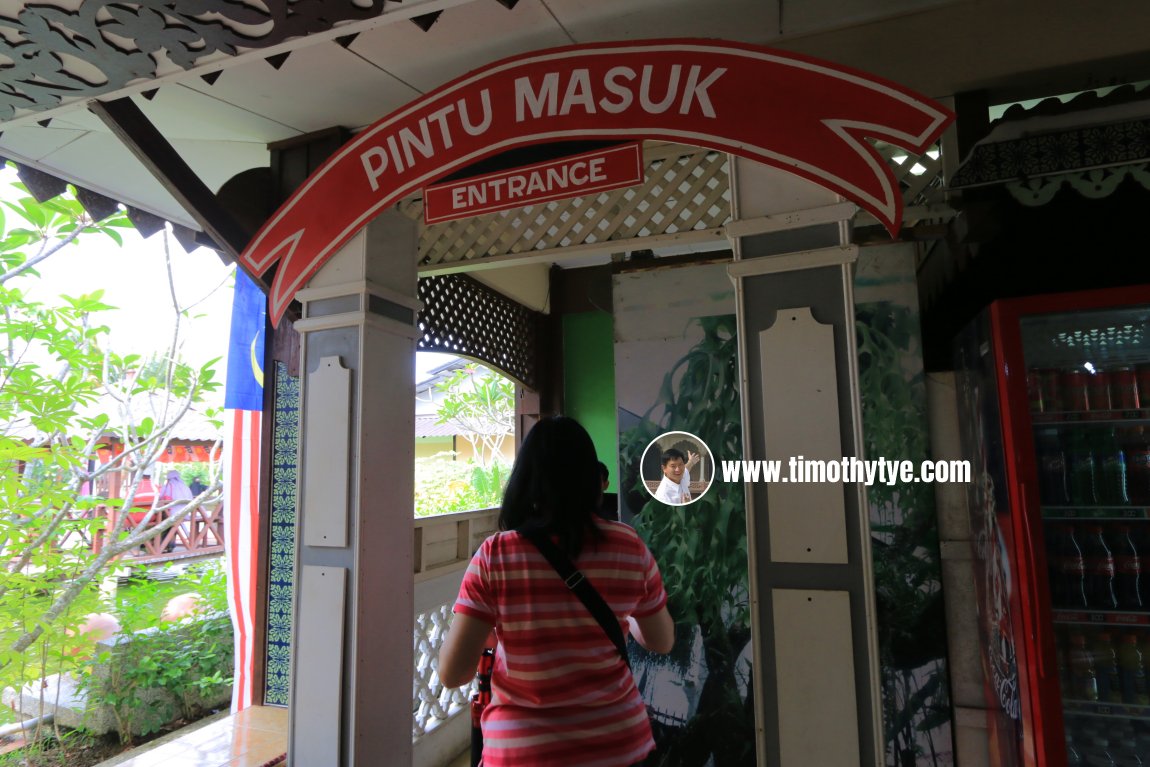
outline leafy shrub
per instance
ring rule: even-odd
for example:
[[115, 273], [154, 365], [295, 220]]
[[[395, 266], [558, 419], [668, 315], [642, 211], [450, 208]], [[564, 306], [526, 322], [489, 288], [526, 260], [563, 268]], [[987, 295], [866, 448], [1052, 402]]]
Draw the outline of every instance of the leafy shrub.
[[78, 765], [100, 762], [113, 755], [117, 749], [112, 748], [105, 739], [90, 733], [48, 726], [41, 728], [40, 736], [18, 749], [0, 755], [0, 767], [74, 767]]
[[[133, 226], [122, 209], [96, 222], [72, 192], [38, 203], [23, 185], [0, 184], [0, 409], [0, 547], [5, 565], [0, 577], [0, 688], [20, 689], [29, 682], [72, 671], [76, 661], [74, 637], [100, 580], [115, 567], [116, 559], [165, 531], [160, 525], [135, 524], [130, 515], [119, 515], [120, 522], [109, 529], [101, 507], [123, 503], [111, 498], [103, 505], [94, 494], [107, 491], [113, 475], [120, 474], [122, 498], [131, 498], [141, 486], [144, 470], [166, 452], [177, 424], [189, 407], [217, 388], [213, 361], [195, 369], [176, 358], [189, 316], [172, 296], [171, 346], [146, 360], [137, 354], [120, 355], [107, 350], [109, 329], [100, 318], [114, 308], [103, 301], [103, 291], [37, 300], [52, 285], [38, 282], [36, 265], [97, 235], [122, 243], [119, 230]], [[131, 448], [118, 452], [109, 449], [113, 441]], [[148, 403], [147, 416], [132, 403]], [[216, 471], [209, 486], [220, 487]]]
[[232, 683], [233, 651], [232, 628], [226, 605], [226, 584], [222, 570], [217, 562], [184, 580], [186, 588], [201, 595], [196, 614], [176, 622], [160, 622], [152, 594], [165, 586], [145, 580], [136, 585], [135, 600], [124, 604], [120, 617], [124, 630], [111, 647], [99, 653], [80, 684], [87, 694], [89, 714], [95, 714], [102, 709], [111, 713], [121, 742], [130, 743], [135, 735], [144, 735], [157, 730], [177, 718], [194, 719], [226, 695]]
[[177, 464], [173, 467], [179, 471], [182, 480], [190, 487], [197, 480], [206, 485], [209, 484], [211, 473], [211, 465], [206, 462], [188, 462]]
[[434, 456], [416, 459], [415, 474], [415, 516], [419, 517], [461, 511], [499, 507], [510, 470], [509, 466], [497, 461], [486, 468], [473, 461], [461, 462], [451, 460], [452, 453], [441, 453]]

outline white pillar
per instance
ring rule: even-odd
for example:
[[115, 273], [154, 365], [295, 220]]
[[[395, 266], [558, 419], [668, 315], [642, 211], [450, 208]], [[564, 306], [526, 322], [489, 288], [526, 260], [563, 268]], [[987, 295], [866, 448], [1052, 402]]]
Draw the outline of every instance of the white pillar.
[[416, 339], [416, 224], [394, 210], [382, 214], [339, 251], [296, 297], [303, 303], [303, 317], [295, 326], [302, 336], [304, 368], [295, 622], [297, 641], [293, 663], [289, 762], [295, 767], [360, 767], [410, 764], [412, 747], [413, 575], [414, 356]]
[[[748, 486], [748, 535], [759, 765], [842, 767], [882, 764], [881, 710], [869, 528], [863, 485], [843, 483], [779, 483]], [[833, 193], [793, 175], [754, 162], [732, 160], [736, 220], [728, 228], [737, 260], [728, 268], [736, 287], [743, 403], [744, 455], [753, 460], [780, 460], [785, 474], [791, 458], [834, 460], [861, 455], [862, 444], [851, 270], [858, 250], [849, 245], [849, 221], [856, 208]]]

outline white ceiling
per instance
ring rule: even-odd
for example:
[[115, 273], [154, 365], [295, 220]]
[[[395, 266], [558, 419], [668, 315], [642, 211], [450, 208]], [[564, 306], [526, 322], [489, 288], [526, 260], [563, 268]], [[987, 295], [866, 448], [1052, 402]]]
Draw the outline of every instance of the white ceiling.
[[[974, 87], [1080, 89], [1089, 78], [1150, 79], [1150, 3], [1116, 0], [1102, 4], [1055, 0], [1045, 3], [1002, 3], [995, 0], [522, 0], [510, 11], [494, 0], [405, 0], [403, 4], [388, 3], [384, 16], [231, 58], [217, 56], [188, 73], [161, 61], [159, 81], [141, 82], [103, 99], [130, 96], [213, 192], [239, 171], [270, 164], [267, 144], [334, 126], [362, 128], [427, 91], [484, 64], [514, 54], [560, 45], [608, 40], [688, 36], [747, 41], [812, 54], [892, 78], [937, 98]], [[199, 226], [87, 108], [86, 100], [75, 100], [46, 113], [22, 114], [0, 126], [0, 154], [193, 228]], [[421, 31], [405, 17], [437, 9], [445, 11], [429, 32]], [[285, 49], [293, 52], [278, 71], [264, 59]], [[13, 15], [23, 3], [0, 0], [0, 15]], [[359, 34], [346, 49], [334, 38], [352, 33]], [[219, 77], [210, 85], [200, 75], [219, 70]], [[140, 91], [159, 86], [154, 98], [145, 100]]]

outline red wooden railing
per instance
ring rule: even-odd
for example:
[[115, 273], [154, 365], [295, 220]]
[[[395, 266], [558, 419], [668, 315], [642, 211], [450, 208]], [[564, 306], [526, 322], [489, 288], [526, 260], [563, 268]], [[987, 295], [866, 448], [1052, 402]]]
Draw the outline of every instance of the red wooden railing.
[[[224, 530], [222, 503], [216, 502], [193, 510], [178, 524], [149, 540], [126, 555], [136, 561], [161, 561], [196, 556], [204, 556], [224, 553]], [[104, 530], [98, 531], [92, 542], [93, 551], [99, 551], [105, 545], [108, 533], [115, 528], [121, 510], [101, 505], [97, 507], [97, 513], [107, 520]], [[167, 511], [156, 513], [153, 525], [161, 524], [166, 518]], [[130, 510], [132, 514], [141, 513], [147, 510], [138, 508]]]

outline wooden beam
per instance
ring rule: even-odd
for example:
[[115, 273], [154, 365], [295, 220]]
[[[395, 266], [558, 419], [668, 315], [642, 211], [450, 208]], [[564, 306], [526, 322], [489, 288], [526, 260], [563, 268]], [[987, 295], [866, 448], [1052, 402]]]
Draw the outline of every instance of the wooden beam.
[[[248, 241], [248, 237], [226, 209], [222, 207], [214, 195], [130, 98], [124, 97], [109, 102], [93, 101], [88, 108], [103, 121], [112, 132], [196, 221], [231, 261], [236, 261]], [[252, 276], [260, 285], [265, 284], [258, 277]]]

